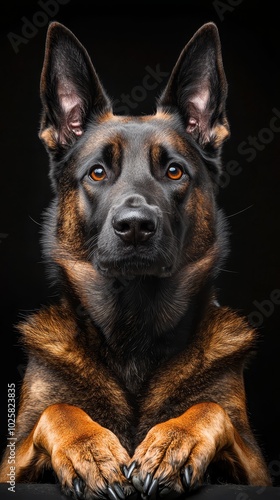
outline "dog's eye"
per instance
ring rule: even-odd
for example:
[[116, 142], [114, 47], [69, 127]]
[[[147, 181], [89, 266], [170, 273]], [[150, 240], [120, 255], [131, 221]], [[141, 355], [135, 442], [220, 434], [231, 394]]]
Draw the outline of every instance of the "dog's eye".
[[179, 180], [183, 175], [183, 171], [182, 167], [178, 164], [177, 163], [173, 163], [169, 165], [169, 166], [166, 174], [169, 179], [174, 180]]
[[91, 170], [89, 174], [90, 178], [95, 181], [101, 181], [105, 179], [107, 177], [105, 169], [100, 165], [95, 165]]

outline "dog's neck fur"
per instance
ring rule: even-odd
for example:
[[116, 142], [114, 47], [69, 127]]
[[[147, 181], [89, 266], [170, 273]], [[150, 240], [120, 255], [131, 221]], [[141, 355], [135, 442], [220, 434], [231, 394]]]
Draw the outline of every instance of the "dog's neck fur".
[[[204, 317], [206, 304], [213, 300], [213, 271], [218, 249], [213, 247], [199, 263], [190, 264], [175, 275], [169, 278], [161, 278], [151, 277], [117, 280], [105, 277], [100, 274], [89, 264], [68, 261], [64, 261], [64, 267], [67, 271], [68, 280], [75, 284], [76, 291], [81, 298], [83, 309], [88, 313], [95, 332], [99, 331], [104, 360], [123, 381], [127, 389], [132, 392], [139, 391], [145, 381], [145, 375], [157, 368], [161, 364], [186, 347], [196, 329], [199, 322]], [[88, 335], [92, 334], [92, 327], [83, 332]], [[156, 308], [157, 316], [153, 316]], [[171, 347], [176, 345], [176, 351]], [[138, 373], [142, 375], [141, 380]]]
[[[186, 299], [185, 304], [178, 299], [175, 279], [148, 278], [131, 285], [117, 299], [117, 305], [115, 314], [114, 329], [108, 328], [102, 332], [106, 337], [106, 346], [105, 351], [108, 362], [116, 373], [124, 380], [127, 388], [133, 392], [139, 392], [146, 380], [145, 376], [150, 376], [156, 368], [184, 349], [190, 341], [199, 321], [204, 314], [206, 305], [209, 301], [210, 288], [209, 284], [205, 284], [202, 289]], [[168, 288], [173, 289], [174, 300], [170, 302], [166, 292]], [[154, 316], [153, 302], [158, 303], [158, 316]], [[178, 289], [182, 288], [179, 283]]]

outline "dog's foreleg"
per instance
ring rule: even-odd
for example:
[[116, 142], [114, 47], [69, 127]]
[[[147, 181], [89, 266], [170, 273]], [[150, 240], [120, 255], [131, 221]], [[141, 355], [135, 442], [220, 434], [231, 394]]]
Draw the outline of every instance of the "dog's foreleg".
[[[75, 494], [80, 498], [90, 498], [96, 495], [105, 495], [110, 493], [120, 499], [134, 491], [132, 486], [123, 473], [123, 467], [128, 464], [130, 457], [114, 433], [95, 422], [80, 408], [65, 404], [54, 404], [45, 409], [29, 436], [19, 445], [16, 451], [16, 481], [31, 481], [36, 479], [43, 468], [52, 467], [62, 487], [62, 491], [66, 494]], [[0, 477], [3, 482], [7, 481], [7, 466], [4, 459]]]
[[149, 489], [154, 492], [157, 487], [159, 491], [170, 489], [181, 493], [203, 482], [205, 475], [210, 464], [223, 461], [231, 476], [236, 480], [233, 482], [254, 485], [267, 485], [271, 484], [266, 468], [261, 456], [255, 447], [241, 438], [224, 409], [216, 403], [208, 402], [194, 405], [182, 415], [157, 425], [150, 430], [146, 437], [136, 450], [130, 464], [133, 469], [132, 482], [142, 493], [147, 494]]

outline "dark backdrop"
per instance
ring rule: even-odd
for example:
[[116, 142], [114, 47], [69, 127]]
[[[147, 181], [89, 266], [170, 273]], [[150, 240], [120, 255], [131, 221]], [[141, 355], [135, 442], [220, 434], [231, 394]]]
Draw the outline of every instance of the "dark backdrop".
[[[241, 311], [258, 327], [260, 334], [257, 354], [252, 360], [246, 374], [249, 416], [270, 467], [276, 485], [280, 484], [279, 393], [279, 346], [280, 281], [279, 262], [279, 163], [280, 113], [279, 30], [274, 3], [270, 1], [240, 0], [135, 1], [127, 3], [113, 1], [55, 0], [23, 1], [14, 0], [1, 4], [1, 135], [0, 231], [1, 307], [1, 425], [0, 429], [1, 447], [6, 447], [7, 415], [7, 383], [19, 385], [25, 364], [14, 326], [22, 316], [50, 300], [52, 293], [47, 287], [44, 267], [41, 261], [40, 238], [41, 216], [50, 199], [47, 155], [38, 138], [40, 111], [39, 82], [44, 53], [45, 36], [49, 20], [56, 19], [70, 28], [87, 48], [106, 89], [118, 102], [118, 106], [129, 106], [134, 113], [153, 112], [154, 99], [164, 84], [183, 46], [203, 23], [211, 20], [217, 23], [222, 41], [224, 64], [229, 84], [228, 113], [232, 134], [224, 149], [225, 175], [220, 190], [219, 201], [228, 217], [231, 228], [231, 254], [219, 278], [220, 301]], [[155, 89], [147, 89], [147, 73], [154, 75]], [[124, 95], [128, 95], [130, 104], [124, 103]], [[156, 5], [154, 14], [150, 12], [152, 4]]]

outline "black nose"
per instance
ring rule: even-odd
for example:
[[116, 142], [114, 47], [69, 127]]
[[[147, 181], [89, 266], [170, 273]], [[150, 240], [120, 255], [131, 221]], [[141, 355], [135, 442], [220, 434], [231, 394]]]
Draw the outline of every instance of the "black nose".
[[157, 218], [154, 212], [146, 206], [147, 207], [137, 207], [133, 208], [131, 207], [123, 208], [113, 217], [112, 224], [116, 235], [120, 237], [124, 242], [135, 245], [145, 242], [153, 236], [156, 231], [157, 225]]

